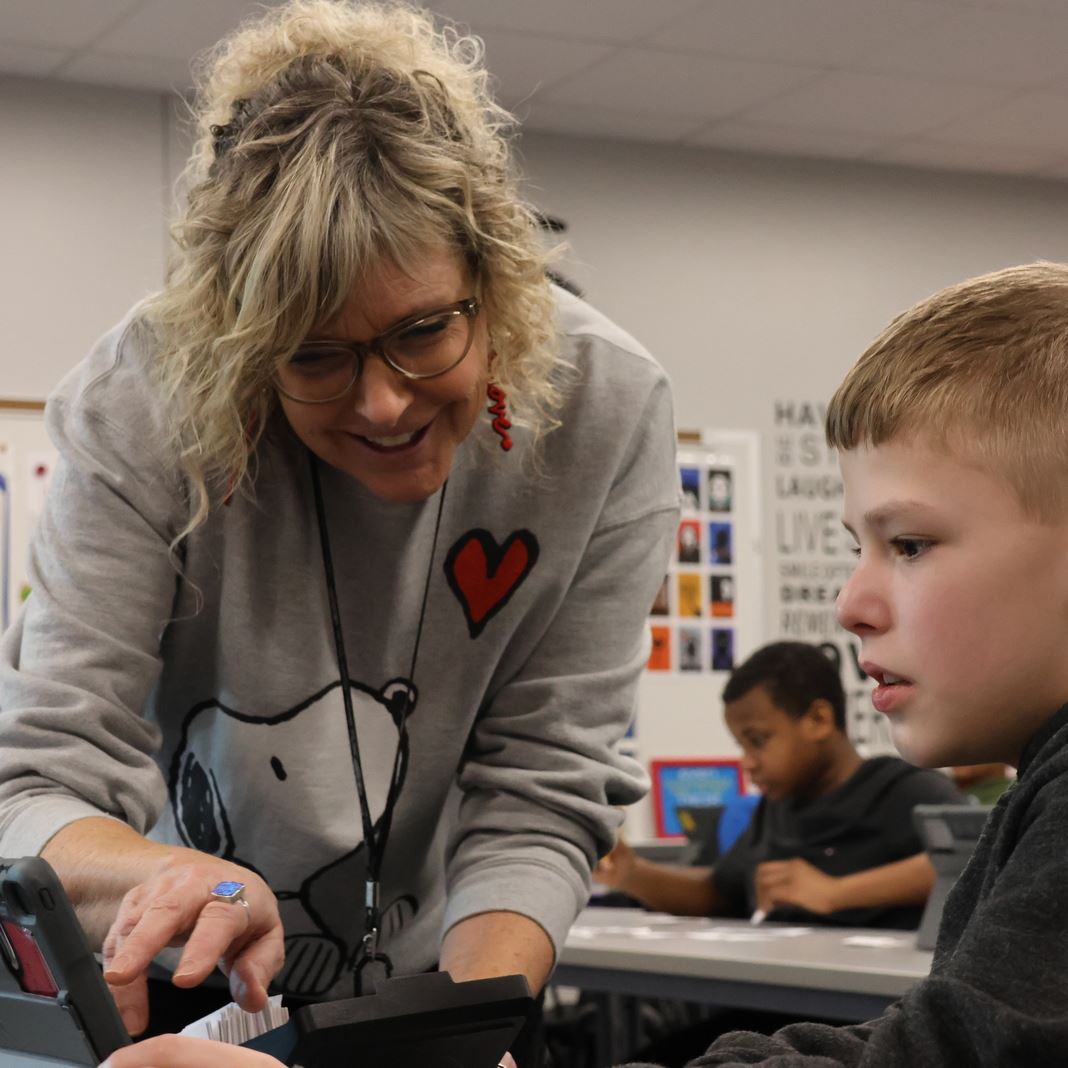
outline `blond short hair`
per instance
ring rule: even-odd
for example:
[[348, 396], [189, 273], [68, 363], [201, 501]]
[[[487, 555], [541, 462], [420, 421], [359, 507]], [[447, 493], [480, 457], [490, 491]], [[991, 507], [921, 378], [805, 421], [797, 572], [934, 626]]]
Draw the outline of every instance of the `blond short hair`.
[[944, 289], [895, 318], [855, 364], [833, 396], [826, 417], [828, 445], [841, 450], [878, 445], [915, 434], [932, 437], [957, 456], [976, 460], [1009, 481], [1028, 513], [1043, 520], [1064, 514], [1068, 475], [1068, 265], [1042, 262], [997, 271]]
[[510, 418], [540, 433], [553, 425], [559, 400], [557, 339], [545, 255], [534, 212], [520, 200], [509, 140], [513, 119], [490, 97], [480, 42], [403, 3], [295, 0], [246, 23], [213, 49], [202, 66], [194, 111], [198, 139], [185, 173], [188, 206], [172, 230], [177, 248], [164, 290], [149, 301], [146, 313], [161, 342], [155, 369], [173, 420], [173, 436], [194, 491], [192, 530], [219, 496], [246, 482], [252, 453], [277, 403], [270, 385], [276, 370], [314, 326], [334, 318], [368, 269], [383, 261], [410, 268], [428, 248], [442, 244], [456, 248], [477, 270], [493, 351], [493, 379], [509, 393]]

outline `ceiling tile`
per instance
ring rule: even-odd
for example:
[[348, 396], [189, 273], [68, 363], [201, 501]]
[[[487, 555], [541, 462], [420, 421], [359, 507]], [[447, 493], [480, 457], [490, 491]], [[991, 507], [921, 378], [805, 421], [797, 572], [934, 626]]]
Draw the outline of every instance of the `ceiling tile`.
[[139, 6], [143, 0], [14, 0], [4, 0], [0, 5], [0, 43], [7, 47], [17, 44], [37, 45], [52, 48], [77, 48], [85, 46], [117, 20]]
[[533, 94], [571, 75], [604, 58], [615, 49], [612, 45], [577, 42], [507, 31], [489, 30], [482, 34], [486, 46], [485, 61], [496, 82], [498, 99], [507, 107], [513, 107]]
[[115, 55], [150, 56], [177, 58], [187, 62], [198, 52], [210, 46], [239, 24], [244, 17], [260, 11], [266, 6], [274, 6], [279, 0], [144, 0], [143, 6], [93, 44], [97, 50]]
[[668, 115], [706, 119], [724, 116], [777, 96], [819, 76], [812, 68], [748, 62], [648, 49], [625, 48], [618, 51], [597, 66], [546, 91], [547, 99], [589, 107], [651, 115]]
[[81, 54], [61, 69], [59, 76], [61, 80], [113, 86], [145, 91], [164, 92], [168, 91], [185, 92], [192, 86], [189, 63], [181, 59], [132, 56], [115, 56], [94, 51]]
[[526, 0], [436, 0], [428, 5], [433, 11], [469, 25], [476, 34], [490, 28], [540, 33], [553, 29], [562, 37], [622, 43], [639, 41], [677, 17], [684, 15], [698, 6], [703, 0], [541, 0], [533, 3]]
[[1068, 148], [1068, 94], [1030, 93], [1015, 98], [1000, 106], [947, 124], [937, 130], [937, 138], [960, 143], [1009, 148], [1030, 148], [1048, 150], [1060, 155]]
[[882, 135], [902, 138], [920, 134], [960, 117], [975, 114], [1003, 102], [1011, 94], [1001, 89], [928, 82], [911, 78], [899, 79], [883, 76], [835, 72], [788, 95], [749, 110], [739, 117], [743, 120], [808, 129]]
[[1002, 149], [979, 145], [958, 145], [930, 138], [902, 142], [872, 154], [871, 161], [918, 166], [935, 169], [962, 170], [987, 173], [1033, 174], [1056, 163], [1060, 153], [1037, 151], [1007, 153]]
[[902, 40], [892, 42], [866, 57], [865, 68], [893, 74], [928, 77], [943, 81], [955, 81], [1024, 88], [1041, 86], [1059, 77], [1068, 76], [1068, 8], [1062, 5], [1059, 15], [1005, 9], [967, 8]]
[[869, 136], [823, 131], [815, 131], [736, 121], [725, 121], [686, 136], [685, 143], [707, 147], [778, 154], [836, 158], [861, 158], [883, 146], [886, 139]]
[[62, 49], [42, 48], [27, 46], [8, 46], [0, 43], [0, 72], [10, 75], [41, 77], [51, 74], [57, 67], [69, 57], [70, 52]]
[[693, 130], [695, 125], [692, 119], [636, 115], [632, 113], [605, 109], [590, 109], [536, 99], [519, 112], [524, 129], [636, 141], [677, 141], [685, 134]]
[[649, 43], [742, 58], [842, 66], [883, 43], [947, 17], [945, 8], [922, 0], [803, 0], [711, 0], [689, 15], [681, 18], [653, 36]]

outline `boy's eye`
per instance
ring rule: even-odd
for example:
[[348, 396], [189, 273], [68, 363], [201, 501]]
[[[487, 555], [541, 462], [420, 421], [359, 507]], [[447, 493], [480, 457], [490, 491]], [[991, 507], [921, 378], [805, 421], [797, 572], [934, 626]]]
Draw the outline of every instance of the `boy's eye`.
[[896, 552], [905, 559], [914, 559], [922, 555], [931, 547], [932, 543], [929, 539], [914, 537], [898, 537], [893, 540], [892, 544]]

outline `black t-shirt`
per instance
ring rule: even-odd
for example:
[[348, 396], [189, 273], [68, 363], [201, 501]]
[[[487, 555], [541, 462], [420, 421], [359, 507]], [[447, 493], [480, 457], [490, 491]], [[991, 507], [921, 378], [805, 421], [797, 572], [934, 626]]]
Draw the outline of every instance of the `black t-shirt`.
[[[847, 781], [829, 793], [813, 800], [760, 801], [747, 830], [714, 866], [713, 877], [717, 891], [726, 902], [728, 915], [749, 916], [755, 908], [754, 871], [764, 861], [800, 858], [829, 875], [837, 877], [899, 861], [923, 851], [923, 845], [913, 825], [911, 813], [916, 804], [962, 803], [966, 801], [948, 778], [935, 771], [919, 769], [893, 756], [867, 759]], [[777, 921], [914, 929], [919, 923], [923, 907], [907, 906], [850, 909], [823, 915], [790, 906], [774, 910], [768, 917]]]

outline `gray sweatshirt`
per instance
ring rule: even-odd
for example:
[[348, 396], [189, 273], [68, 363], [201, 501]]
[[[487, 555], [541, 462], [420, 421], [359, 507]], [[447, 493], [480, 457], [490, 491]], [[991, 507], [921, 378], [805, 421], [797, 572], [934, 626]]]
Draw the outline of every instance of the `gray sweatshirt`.
[[[382, 871], [383, 949], [401, 974], [433, 965], [444, 929], [473, 914], [504, 908], [534, 918], [558, 947], [586, 897], [590, 865], [609, 845], [621, 806], [642, 796], [645, 775], [615, 750], [634, 713], [636, 685], [648, 651], [645, 620], [666, 565], [677, 522], [678, 491], [670, 393], [662, 371], [633, 340], [582, 301], [558, 293], [563, 355], [578, 371], [556, 429], [542, 441], [540, 468], [531, 468], [529, 435], [513, 428], [514, 448], [501, 451], [488, 411], [456, 453], [432, 564], [430, 558], [439, 495], [417, 504], [383, 504], [344, 473], [321, 467], [359, 742], [374, 820], [380, 820], [398, 741], [398, 711], [408, 693], [414, 699], [402, 758], [403, 784]], [[0, 646], [0, 856], [36, 854], [61, 827], [82, 817], [109, 814], [157, 841], [187, 845], [255, 868], [277, 893], [288, 942], [280, 989], [315, 997], [350, 996], [362, 950], [365, 849], [333, 644], [306, 452], [282, 426], [274, 429], [259, 448], [254, 496], [237, 495], [185, 540], [178, 572], [167, 549], [188, 518], [188, 490], [160, 432], [160, 411], [148, 373], [154, 337], [134, 311], [65, 379], [47, 406], [48, 429], [62, 456], [31, 549], [32, 594]], [[418, 666], [408, 677], [428, 565], [431, 577]]]

